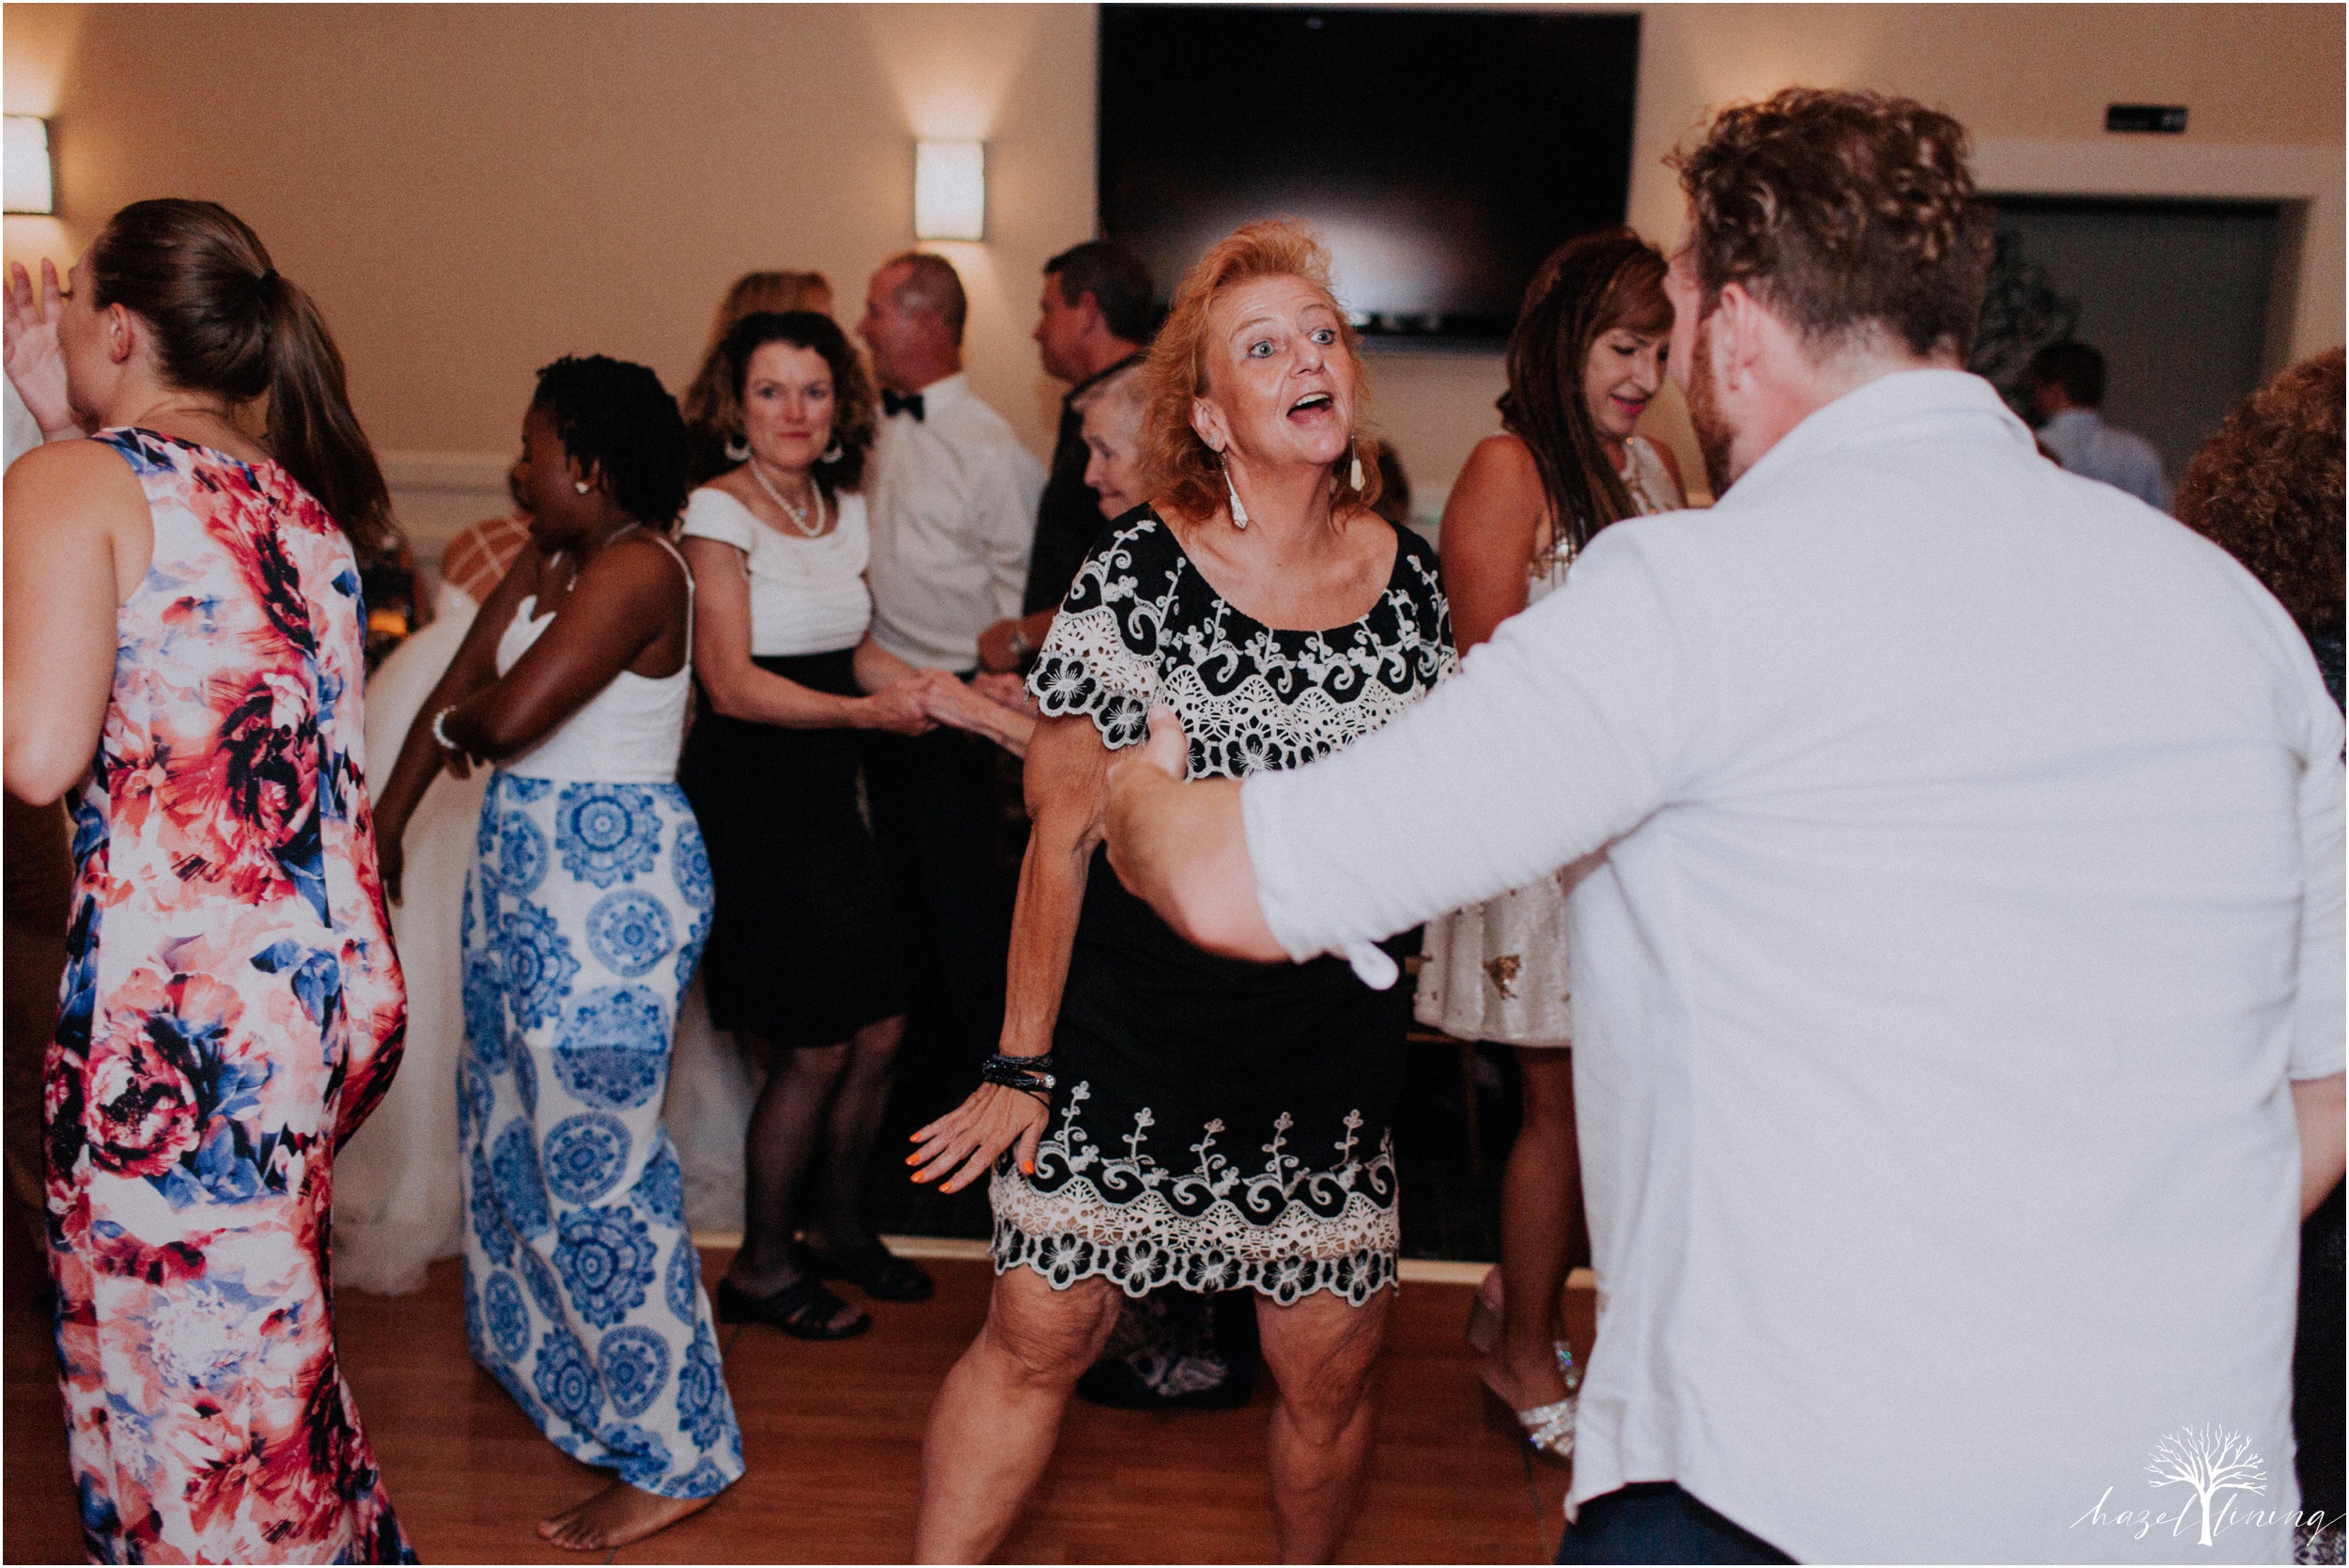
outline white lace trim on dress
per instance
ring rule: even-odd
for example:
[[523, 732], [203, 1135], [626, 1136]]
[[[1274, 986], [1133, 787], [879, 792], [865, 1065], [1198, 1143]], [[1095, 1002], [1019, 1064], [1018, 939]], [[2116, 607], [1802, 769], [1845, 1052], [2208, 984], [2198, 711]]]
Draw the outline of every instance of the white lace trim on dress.
[[1159, 698], [1159, 685], [1154, 661], [1130, 652], [1122, 639], [1115, 612], [1106, 605], [1079, 612], [1058, 613], [1030, 684], [1044, 715], [1057, 717], [1081, 713], [1090, 716], [1112, 751], [1138, 743], [1146, 737], [1145, 710]]
[[1366, 1158], [1358, 1152], [1360, 1111], [1348, 1112], [1332, 1166], [1310, 1170], [1287, 1148], [1291, 1116], [1277, 1117], [1263, 1170], [1246, 1173], [1214, 1147], [1225, 1125], [1219, 1119], [1206, 1123], [1189, 1172], [1162, 1165], [1143, 1149], [1155, 1120], [1147, 1107], [1137, 1111], [1122, 1155], [1109, 1156], [1077, 1121], [1091, 1086], [1080, 1082], [1061, 1110], [1061, 1129], [1039, 1142], [1036, 1179], [1050, 1182], [1056, 1171], [1069, 1172], [1047, 1190], [1015, 1171], [999, 1167], [990, 1185], [996, 1270], [1028, 1265], [1059, 1290], [1095, 1274], [1109, 1278], [1131, 1296], [1171, 1283], [1200, 1292], [1252, 1287], [1284, 1305], [1325, 1289], [1358, 1306], [1395, 1279], [1399, 1236], [1394, 1164], [1390, 1138]]
[[[1407, 675], [1420, 651], [1407, 642], [1385, 646], [1335, 644], [1315, 634], [1293, 654], [1265, 629], [1237, 645], [1200, 629], [1172, 634], [1172, 642], [1200, 644], [1163, 675], [1158, 662], [1132, 653], [1109, 605], [1059, 615], [1031, 687], [1046, 715], [1088, 714], [1112, 751], [1146, 739], [1146, 710], [1153, 702], [1165, 701], [1176, 710], [1191, 747], [1188, 777], [1244, 778], [1260, 768], [1290, 768], [1326, 755], [1385, 725], [1424, 694]], [[1248, 674], [1227, 691], [1212, 691], [1202, 667], [1224, 675], [1244, 667]], [[1437, 655], [1441, 675], [1455, 667], [1450, 648]], [[1275, 684], [1298, 693], [1283, 700]]]

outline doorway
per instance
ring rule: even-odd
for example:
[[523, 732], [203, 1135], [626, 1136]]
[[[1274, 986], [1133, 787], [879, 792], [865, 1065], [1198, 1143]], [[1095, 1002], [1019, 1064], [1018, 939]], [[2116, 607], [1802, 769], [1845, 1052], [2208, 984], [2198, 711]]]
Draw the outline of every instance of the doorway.
[[2036, 348], [2067, 335], [2101, 349], [2108, 370], [2105, 419], [2154, 442], [2172, 481], [2232, 410], [2281, 365], [2269, 365], [2272, 308], [2278, 295], [2277, 261], [2288, 217], [2281, 203], [2020, 195], [1993, 196], [1999, 251], [1976, 366], [2017, 400], [2023, 365]]

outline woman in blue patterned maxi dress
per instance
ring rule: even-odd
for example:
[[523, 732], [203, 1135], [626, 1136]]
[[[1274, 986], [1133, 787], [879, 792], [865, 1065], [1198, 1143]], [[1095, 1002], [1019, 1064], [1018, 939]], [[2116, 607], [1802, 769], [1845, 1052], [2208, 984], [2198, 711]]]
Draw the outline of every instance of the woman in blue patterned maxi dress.
[[[408, 737], [381, 810], [392, 844], [439, 768], [494, 759], [461, 919], [467, 1048], [458, 1074], [467, 1324], [471, 1351], [559, 1449], [618, 1476], [605, 1490], [539, 1526], [541, 1535], [570, 1549], [609, 1549], [651, 1533], [706, 1504], [742, 1474], [741, 1448], [683, 1206], [680, 1165], [661, 1116], [677, 1006], [707, 937], [713, 892], [701, 833], [675, 778], [691, 691], [691, 581], [664, 532], [684, 504], [684, 433], [673, 402], [649, 370], [598, 357], [549, 365], [524, 424], [523, 483], [531, 492], [532, 540], [489, 601]], [[395, 892], [399, 866], [396, 849], [384, 861]]]

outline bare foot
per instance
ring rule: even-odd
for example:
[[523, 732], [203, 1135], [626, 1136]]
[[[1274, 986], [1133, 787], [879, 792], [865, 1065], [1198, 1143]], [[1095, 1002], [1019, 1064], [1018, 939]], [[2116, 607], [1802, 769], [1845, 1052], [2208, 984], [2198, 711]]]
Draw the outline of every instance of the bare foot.
[[562, 1548], [576, 1551], [611, 1550], [650, 1536], [708, 1505], [716, 1496], [693, 1498], [666, 1498], [617, 1480], [580, 1503], [539, 1523], [538, 1535]]

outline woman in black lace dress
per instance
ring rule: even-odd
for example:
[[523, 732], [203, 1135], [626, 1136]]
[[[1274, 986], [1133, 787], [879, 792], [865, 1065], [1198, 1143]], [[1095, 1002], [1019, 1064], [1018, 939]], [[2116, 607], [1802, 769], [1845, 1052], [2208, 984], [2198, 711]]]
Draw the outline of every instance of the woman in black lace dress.
[[[1353, 437], [1361, 368], [1318, 243], [1295, 225], [1244, 226], [1193, 268], [1152, 351], [1146, 436], [1159, 500], [1118, 520], [1081, 569], [1030, 678], [1044, 713], [1025, 772], [1034, 829], [1022, 875], [1002, 1049], [982, 1087], [957, 1111], [917, 1133], [916, 1176], [960, 1188], [992, 1166], [997, 1280], [987, 1324], [942, 1389], [926, 1435], [917, 1557], [973, 1561], [1000, 1542], [1050, 1456], [1068, 1391], [1109, 1335], [1121, 1299], [1163, 1284], [1256, 1291], [1264, 1363], [1280, 1386], [1269, 1454], [1284, 1560], [1325, 1560], [1336, 1550], [1361, 1483], [1372, 1429], [1367, 1383], [1396, 1274], [1396, 1181], [1387, 1129], [1403, 1072], [1408, 996], [1369, 986], [1342, 960], [1259, 967], [1194, 950], [1121, 887], [1097, 850], [1111, 754], [1145, 739], [1150, 705], [1171, 704], [1189, 739], [1191, 778], [1298, 766], [1379, 727], [1430, 690], [1455, 662], [1434, 551], [1375, 515], [1375, 450]], [[1369, 973], [1392, 965], [1366, 950], [1358, 962]]]

